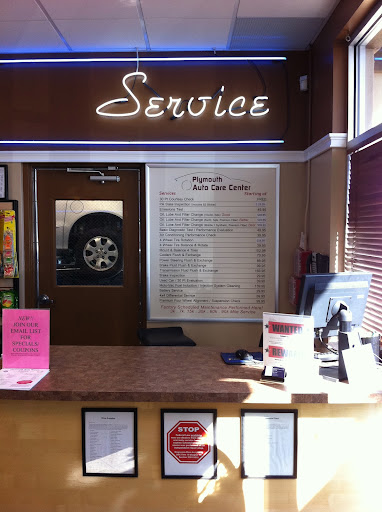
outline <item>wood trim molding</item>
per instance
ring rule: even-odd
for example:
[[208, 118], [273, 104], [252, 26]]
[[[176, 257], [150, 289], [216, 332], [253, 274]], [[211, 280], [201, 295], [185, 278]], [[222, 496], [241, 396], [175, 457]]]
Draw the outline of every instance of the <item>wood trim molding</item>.
[[25, 308], [32, 308], [36, 307], [36, 263], [34, 232], [34, 208], [33, 185], [33, 176], [32, 167], [27, 164], [23, 166], [23, 179], [24, 223], [24, 238], [25, 292]]
[[353, 139], [348, 143], [348, 153], [354, 152], [369, 145], [379, 142], [382, 138], [382, 123], [381, 123]]
[[53, 163], [63, 162], [90, 163], [98, 162], [129, 163], [142, 163], [146, 164], [163, 163], [171, 163], [175, 164], [182, 163], [223, 163], [227, 164], [266, 163], [277, 163], [304, 162], [304, 151], [187, 151], [85, 151], [77, 150], [79, 151], [6, 151], [0, 152], [0, 158], [1, 162], [42, 163], [46, 162]]
[[347, 148], [347, 133], [330, 133], [309, 147], [304, 151], [304, 161], [308, 161], [331, 149], [336, 148]]
[[223, 164], [277, 163], [305, 162], [332, 148], [346, 148], [347, 142], [347, 133], [330, 133], [303, 151], [196, 151], [64, 151], [8, 151], [0, 152], [0, 159], [4, 162], [35, 163], [82, 162], [91, 163], [100, 162], [156, 164], [165, 163], [172, 164], [185, 163], [206, 164], [210, 163]]

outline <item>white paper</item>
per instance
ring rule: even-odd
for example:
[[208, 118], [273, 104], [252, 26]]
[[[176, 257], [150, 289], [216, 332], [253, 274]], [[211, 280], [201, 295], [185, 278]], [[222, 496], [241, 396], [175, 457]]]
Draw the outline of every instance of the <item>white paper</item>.
[[122, 474], [134, 474], [135, 470], [134, 439], [134, 413], [127, 411], [86, 411], [85, 416], [85, 464], [87, 473]]
[[244, 474], [249, 477], [256, 477], [263, 478], [267, 476], [293, 476], [294, 472], [294, 413], [278, 412], [248, 412], [244, 412], [243, 421], [243, 456]]
[[37, 369], [8, 368], [0, 370], [0, 389], [17, 390], [29, 390], [33, 388], [39, 381], [49, 373], [49, 369]]
[[381, 388], [382, 382], [377, 372], [377, 368], [374, 355], [371, 344], [360, 345], [355, 344], [352, 348], [346, 349], [342, 351], [346, 371], [349, 384], [356, 385], [359, 390], [375, 390]]
[[3, 199], [5, 198], [5, 167], [1, 166], [3, 167], [0, 167], [0, 198]]
[[[214, 464], [214, 433], [213, 414], [209, 412], [199, 412], [195, 411], [190, 413], [181, 412], [177, 413], [169, 412], [165, 412], [164, 417], [164, 445], [163, 449], [164, 457], [164, 467], [166, 476], [200, 476], [203, 478], [213, 478], [215, 469]], [[187, 462], [187, 450], [192, 461]], [[199, 453], [204, 450], [204, 454], [198, 456]], [[184, 459], [179, 453], [185, 454]], [[196, 427], [200, 430], [195, 431]], [[192, 460], [192, 456], [196, 457]]]
[[272, 377], [272, 371], [273, 367], [271, 366], [265, 366], [264, 373], [265, 376]]
[[299, 378], [305, 373], [311, 373], [314, 362], [314, 320], [312, 316], [305, 316], [288, 314], [268, 313], [263, 313], [263, 336], [264, 358], [264, 365], [267, 365], [286, 368], [288, 380], [296, 374]]

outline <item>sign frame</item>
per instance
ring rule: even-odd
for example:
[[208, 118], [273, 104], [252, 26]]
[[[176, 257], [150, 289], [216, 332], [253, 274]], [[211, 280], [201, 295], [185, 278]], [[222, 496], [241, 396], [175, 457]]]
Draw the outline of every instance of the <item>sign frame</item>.
[[[279, 219], [280, 197], [280, 164], [274, 164], [190, 164], [185, 163], [181, 164], [152, 164], [146, 165], [146, 216], [148, 220], [146, 235], [147, 255], [156, 254], [156, 259], [151, 261], [151, 257], [147, 257], [146, 265], [147, 269], [147, 319], [153, 321], [164, 321], [175, 322], [184, 321], [197, 322], [201, 321], [208, 322], [245, 322], [262, 323], [262, 315], [264, 311], [271, 310], [278, 311], [279, 280]], [[265, 280], [268, 284], [271, 279], [274, 284], [271, 299], [267, 296], [271, 293], [266, 291], [269, 287], [265, 287], [266, 295], [262, 310], [255, 317], [251, 314], [241, 315], [222, 314], [222, 316], [204, 313], [202, 315], [168, 311], [167, 314], [159, 314], [154, 310], [158, 310], [158, 298], [161, 291], [158, 279], [159, 274], [156, 267], [159, 263], [158, 253], [161, 240], [158, 235], [159, 227], [159, 214], [156, 210], [162, 198], [162, 192], [159, 192], [161, 196], [158, 200], [158, 205], [152, 200], [156, 192], [155, 176], [162, 171], [171, 173], [177, 170], [190, 170], [194, 173], [218, 173], [220, 169], [224, 174], [229, 173], [253, 171], [253, 179], [259, 179], [259, 171], [274, 172], [274, 189], [272, 189], [273, 197], [269, 204], [269, 216], [274, 234], [271, 240], [271, 248], [266, 241], [266, 261], [270, 261], [266, 268], [271, 275], [267, 275]], [[229, 178], [240, 182], [239, 176]], [[175, 304], [181, 309], [184, 304]], [[212, 303], [208, 305], [213, 309]]]
[[[81, 408], [82, 428], [82, 462], [83, 476], [116, 477], [138, 477], [138, 458], [137, 435], [137, 408]], [[91, 413], [107, 414], [117, 413], [123, 415], [127, 425], [133, 429], [131, 446], [126, 446], [133, 449], [133, 469], [129, 472], [117, 472], [101, 471], [89, 471], [87, 467], [88, 462], [87, 457], [87, 447], [90, 443], [87, 430], [88, 420], [88, 414]]]
[[291, 314], [263, 312], [263, 342], [264, 364], [266, 366], [281, 367], [286, 369], [288, 373], [288, 379], [293, 378], [301, 378], [302, 375], [306, 376], [310, 376], [315, 369], [313, 353], [314, 349], [314, 320], [312, 316]]
[[[297, 479], [297, 451], [298, 409], [241, 409], [241, 478], [276, 479]], [[252, 422], [270, 420], [280, 420], [283, 424], [285, 430], [289, 430], [289, 438], [280, 439], [281, 435], [271, 434], [272, 427], [268, 428], [261, 427], [252, 437], [256, 439], [256, 447], [261, 446], [268, 447], [269, 468], [275, 467], [264, 472], [264, 465], [259, 452], [252, 447], [252, 451], [246, 446], [248, 437], [247, 426], [247, 422], [252, 414]], [[280, 453], [280, 443], [282, 440], [286, 442], [286, 446], [284, 451], [288, 459], [283, 461], [282, 465], [286, 468], [284, 472], [278, 472], [276, 468], [280, 468], [280, 464], [275, 463], [272, 459], [272, 451]], [[277, 449], [270, 450], [270, 440], [272, 440]], [[276, 425], [275, 432], [282, 432], [283, 429], [277, 429], [278, 425]], [[256, 462], [255, 458], [259, 458], [259, 463]], [[289, 419], [285, 416], [291, 416]]]
[[[161, 409], [161, 469], [162, 479], [217, 479], [217, 454], [216, 433], [217, 409]], [[198, 462], [189, 463], [184, 461], [178, 461], [175, 456], [170, 451], [168, 445], [168, 438], [170, 433], [181, 423], [191, 423], [200, 424], [207, 432], [210, 440], [208, 452], [200, 458]], [[208, 421], [209, 425], [207, 428], [202, 425], [200, 421]], [[196, 466], [203, 461], [201, 468]], [[208, 470], [203, 472], [203, 468]]]

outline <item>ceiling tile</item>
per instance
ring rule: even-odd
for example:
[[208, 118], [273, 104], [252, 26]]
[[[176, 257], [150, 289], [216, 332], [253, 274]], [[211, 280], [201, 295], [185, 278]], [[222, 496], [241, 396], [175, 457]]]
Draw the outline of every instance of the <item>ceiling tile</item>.
[[333, 10], [340, 0], [286, 0], [282, 1], [278, 0], [240, 0], [237, 17], [249, 17], [253, 18], [258, 17], [264, 18], [269, 17], [295, 17], [326, 18]]
[[[1, 51], [8, 53], [70, 51], [65, 45], [65, 39], [74, 51], [119, 51], [151, 48], [161, 50], [193, 50], [226, 49], [229, 42], [231, 49], [281, 49], [285, 50], [304, 49], [315, 37], [339, 0], [147, 0], [0, 0]], [[62, 32], [64, 43], [55, 29], [55, 25]], [[148, 42], [143, 31], [146, 27]], [[234, 22], [234, 31], [229, 41]], [[32, 25], [39, 21], [41, 26]], [[137, 2], [143, 9], [137, 8]], [[144, 20], [138, 18], [143, 14]]]
[[137, 48], [141, 49], [146, 47], [140, 24], [138, 20], [124, 19], [118, 19], [114, 20], [76, 20], [63, 20], [57, 21], [57, 26], [70, 46], [75, 51], [88, 51], [92, 50], [97, 51], [118, 51], [131, 50]]
[[22, 0], [12, 1], [2, 0], [0, 3], [0, 21], [17, 21], [40, 20], [44, 20], [46, 19], [43, 13], [34, 0]]
[[67, 51], [66, 47], [52, 27], [47, 21], [14, 22], [0, 22], [0, 53], [14, 53], [18, 52], [22, 53], [39, 52], [56, 52]]
[[322, 19], [318, 18], [305, 18], [302, 20], [298, 18], [240, 18], [236, 20], [229, 49], [238, 50], [258, 49], [263, 50], [304, 50], [315, 37], [322, 24]]
[[136, 6], [136, 0], [40, 0], [43, 5], [53, 20], [70, 20], [87, 19], [91, 20], [98, 19], [119, 19], [123, 18], [138, 19], [138, 12]]
[[214, 48], [221, 49], [226, 49], [231, 20], [227, 19], [192, 19], [156, 18], [155, 20], [151, 19], [146, 20], [146, 27], [150, 43], [151, 49], [165, 50], [200, 49], [210, 49]]
[[208, 18], [232, 18], [237, 1], [235, 0], [175, 0], [140, 0], [145, 19], [152, 18], [191, 18], [195, 19]]

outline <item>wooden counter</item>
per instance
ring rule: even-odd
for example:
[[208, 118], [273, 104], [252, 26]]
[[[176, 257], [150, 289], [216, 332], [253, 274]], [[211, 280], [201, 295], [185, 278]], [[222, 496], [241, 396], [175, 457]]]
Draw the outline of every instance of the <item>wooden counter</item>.
[[[51, 373], [30, 391], [0, 391], [0, 512], [118, 512], [123, 511], [150, 512], [209, 512], [213, 511], [226, 512], [308, 512], [327, 511], [376, 512], [380, 500], [379, 469], [382, 458], [382, 446], [379, 440], [382, 418], [381, 393], [356, 397], [350, 385], [319, 380], [315, 384], [303, 382], [294, 390], [282, 385], [272, 385], [259, 383], [260, 369], [225, 365], [218, 349], [198, 347], [74, 347], [51, 346]], [[241, 447], [241, 409], [262, 409], [298, 410], [298, 448], [297, 479], [242, 479], [240, 469]], [[217, 409], [216, 440], [218, 459], [216, 480], [161, 479], [161, 409]], [[81, 410], [83, 408], [137, 407], [138, 429], [138, 478], [86, 477], [82, 475], [82, 435]]]
[[303, 381], [290, 385], [260, 383], [261, 369], [239, 365], [226, 365], [221, 358], [219, 349], [207, 347], [141, 347], [51, 346], [51, 372], [30, 391], [0, 391], [0, 399], [25, 400], [159, 402], [213, 402], [259, 404], [296, 403], [372, 403], [382, 402], [382, 392], [364, 393], [344, 383], [332, 383], [318, 377], [310, 382]]

